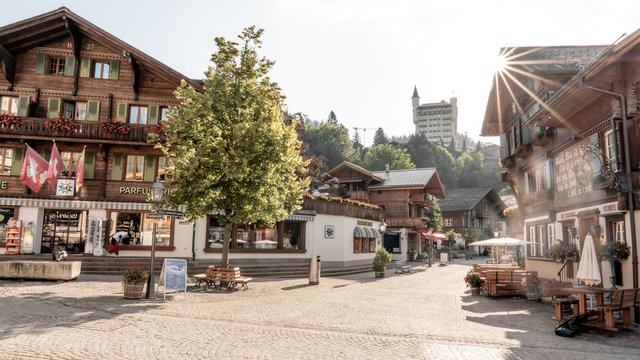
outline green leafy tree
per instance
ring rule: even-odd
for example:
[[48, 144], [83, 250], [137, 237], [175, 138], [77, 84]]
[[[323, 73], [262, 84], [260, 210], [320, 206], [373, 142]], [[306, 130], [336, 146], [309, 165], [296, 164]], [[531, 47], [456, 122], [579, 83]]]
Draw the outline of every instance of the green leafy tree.
[[344, 160], [351, 161], [355, 161], [356, 157], [356, 152], [353, 145], [353, 141], [350, 139], [348, 130], [343, 124], [328, 122], [316, 123], [308, 120], [305, 124], [306, 131], [301, 138], [307, 146], [307, 156], [323, 156], [326, 160], [327, 167], [322, 170], [326, 170], [335, 166]]
[[437, 170], [439, 176], [443, 184], [448, 188], [457, 188], [457, 175], [455, 171], [455, 162], [452, 156], [447, 149], [437, 144], [434, 148], [434, 158], [435, 166]]
[[158, 145], [166, 155], [174, 159], [174, 168], [164, 201], [169, 206], [185, 205], [185, 214], [192, 222], [212, 212], [218, 213], [218, 221], [226, 226], [222, 258], [223, 264], [229, 264], [229, 245], [231, 225], [241, 223], [272, 224], [285, 218], [293, 211], [300, 208], [304, 191], [308, 188], [309, 180], [305, 177], [306, 165], [300, 154], [300, 142], [297, 137], [295, 120], [288, 126], [283, 120], [282, 103], [283, 97], [277, 84], [271, 81], [268, 74], [274, 63], [258, 55], [262, 31], [250, 26], [239, 36], [240, 44], [220, 37], [215, 39], [218, 51], [211, 56], [212, 64], [205, 73], [204, 92], [198, 92], [183, 81], [175, 93], [181, 104], [166, 125], [166, 141]]
[[425, 226], [433, 231], [438, 231], [442, 230], [443, 221], [442, 214], [439, 204], [435, 201], [432, 205], [426, 208], [425, 215]]
[[416, 167], [411, 161], [411, 157], [404, 148], [397, 148], [389, 144], [384, 144], [382, 145], [375, 145], [368, 149], [364, 157], [362, 165], [365, 168], [371, 171], [383, 171], [387, 163], [391, 169], [412, 169]]
[[381, 145], [389, 143], [389, 141], [384, 131], [380, 126], [376, 131], [373, 141], [373, 145]]
[[338, 123], [337, 117], [336, 116], [333, 110], [331, 110], [327, 119], [327, 122], [332, 124], [337, 125]]
[[434, 150], [435, 145], [434, 145], [429, 142], [424, 134], [416, 135], [418, 134], [414, 134], [410, 136], [408, 141], [406, 145], [407, 152], [410, 154], [412, 162], [416, 165], [417, 168], [422, 168], [435, 167]]

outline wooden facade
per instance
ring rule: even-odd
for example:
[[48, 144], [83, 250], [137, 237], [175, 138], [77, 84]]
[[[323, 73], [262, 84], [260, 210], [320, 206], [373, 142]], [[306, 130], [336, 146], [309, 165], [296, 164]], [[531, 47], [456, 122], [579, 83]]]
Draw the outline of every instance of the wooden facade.
[[[147, 197], [148, 189], [157, 176], [163, 177], [165, 168], [170, 165], [149, 139], [149, 134], [166, 116], [167, 110], [179, 104], [173, 93], [183, 80], [201, 91], [200, 85], [92, 24], [64, 7], [53, 11], [0, 28], [0, 114], [12, 114], [19, 120], [18, 124], [0, 124], [0, 147], [3, 165], [0, 174], [0, 208], [24, 209], [34, 212], [32, 230], [37, 241], [49, 236], [44, 213], [64, 207], [81, 213], [82, 221], [73, 225], [84, 234], [92, 210], [98, 217], [108, 217], [115, 212], [134, 212], [141, 214], [148, 212]], [[61, 178], [74, 181], [79, 154], [85, 151], [84, 171], [85, 181], [83, 186], [72, 194], [60, 195], [46, 183], [38, 193], [34, 193], [19, 181], [26, 143], [48, 161], [53, 145], [53, 139], [65, 165]], [[70, 130], [48, 127], [51, 119], [62, 116], [76, 123]], [[112, 119], [118, 121], [129, 130], [125, 133], [111, 132], [104, 123]], [[68, 243], [69, 239], [55, 233], [61, 244]], [[144, 250], [149, 244], [140, 244], [139, 249]], [[171, 226], [167, 231], [172, 238], [173, 230]], [[172, 240], [164, 246], [171, 248]], [[58, 212], [56, 216], [68, 216]]]
[[474, 239], [483, 239], [494, 237], [494, 232], [498, 231], [505, 234], [506, 226], [506, 219], [504, 215], [505, 205], [496, 191], [492, 188], [467, 188], [463, 189], [452, 189], [447, 191], [447, 197], [440, 201], [440, 205], [443, 221], [443, 232], [453, 230], [457, 233], [466, 233]]
[[490, 94], [482, 131], [483, 136], [501, 136], [503, 180], [510, 182], [516, 193], [525, 239], [530, 243], [527, 247], [528, 268], [554, 274], [559, 266], [552, 262], [548, 249], [559, 241], [574, 242], [581, 250], [587, 234], [592, 234], [598, 248], [614, 241], [628, 243], [633, 249], [633, 257], [615, 264], [621, 268], [617, 279], [612, 278], [611, 265], [603, 264], [603, 284], [616, 283], [625, 287], [638, 287], [637, 246], [637, 190], [640, 185], [640, 145], [637, 141], [640, 118], [638, 85], [640, 81], [640, 30], [611, 46], [580, 46], [507, 49], [514, 62], [509, 65], [520, 69], [506, 77], [497, 76]]

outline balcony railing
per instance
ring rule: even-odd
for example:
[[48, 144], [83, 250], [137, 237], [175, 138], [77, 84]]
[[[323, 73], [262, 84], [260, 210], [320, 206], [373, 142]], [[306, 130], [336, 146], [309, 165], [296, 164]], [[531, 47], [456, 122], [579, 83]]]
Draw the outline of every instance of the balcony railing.
[[45, 122], [49, 119], [37, 118], [20, 118], [22, 124], [17, 128], [7, 127], [0, 127], [0, 137], [13, 136], [20, 136], [26, 138], [39, 138], [37, 137], [51, 138], [93, 139], [107, 141], [111, 140], [115, 142], [136, 142], [147, 143], [148, 130], [149, 126], [130, 124], [130, 132], [125, 135], [108, 133], [100, 123], [91, 121], [77, 121], [77, 129], [73, 132], [65, 132], [59, 131], [45, 127]]
[[393, 217], [386, 217], [385, 221], [388, 227], [424, 227], [424, 220], [421, 218], [413, 218], [405, 217], [401, 218]]

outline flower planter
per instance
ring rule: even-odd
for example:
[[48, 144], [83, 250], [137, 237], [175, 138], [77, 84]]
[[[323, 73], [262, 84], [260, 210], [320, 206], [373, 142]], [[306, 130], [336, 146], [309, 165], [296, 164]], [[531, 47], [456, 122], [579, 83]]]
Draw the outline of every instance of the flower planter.
[[384, 278], [385, 276], [385, 271], [375, 271], [375, 278]]
[[476, 296], [480, 295], [480, 288], [478, 287], [470, 287], [470, 293], [472, 296]]
[[124, 298], [127, 299], [141, 299], [144, 293], [144, 288], [145, 284], [144, 282], [140, 283], [127, 283], [123, 282], [123, 288]]

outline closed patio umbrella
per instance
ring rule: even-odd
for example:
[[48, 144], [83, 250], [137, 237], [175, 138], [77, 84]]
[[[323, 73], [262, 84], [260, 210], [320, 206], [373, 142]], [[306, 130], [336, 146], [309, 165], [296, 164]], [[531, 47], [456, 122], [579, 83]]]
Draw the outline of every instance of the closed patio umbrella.
[[576, 277], [586, 285], [593, 286], [600, 284], [602, 280], [599, 268], [599, 264], [592, 236], [588, 233], [585, 238], [584, 245], [582, 251], [577, 274]]

